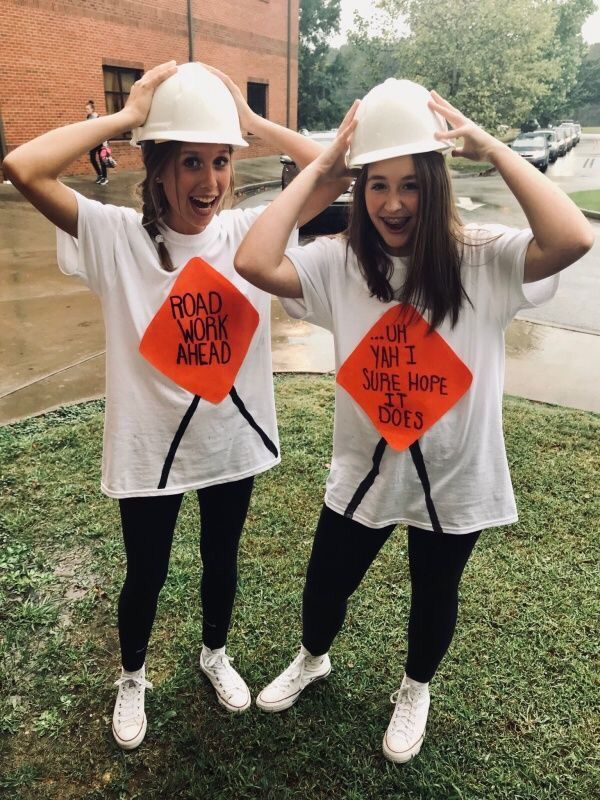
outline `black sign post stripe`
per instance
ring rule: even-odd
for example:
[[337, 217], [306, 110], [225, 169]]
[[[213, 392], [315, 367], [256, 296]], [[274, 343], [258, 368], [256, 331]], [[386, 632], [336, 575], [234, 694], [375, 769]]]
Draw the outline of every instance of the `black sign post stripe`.
[[443, 533], [431, 495], [430, 490], [430, 484], [425, 463], [423, 457], [418, 440], [409, 447], [425, 496], [426, 504], [434, 532], [439, 533]]
[[249, 413], [234, 387], [233, 386], [229, 393], [229, 394], [233, 402], [242, 415], [253, 429], [258, 433], [266, 448], [277, 457], [278, 455], [278, 451], [276, 446], [270, 439], [265, 432], [256, 422], [250, 413]]
[[171, 467], [173, 463], [178, 447], [185, 432], [191, 420], [201, 398], [199, 395], [195, 395], [191, 403], [183, 417], [171, 444], [165, 461], [163, 467], [160, 480], [157, 488], [161, 489], [166, 487], [167, 482]]
[[373, 484], [378, 474], [382, 458], [387, 444], [386, 440], [382, 437], [379, 441], [376, 447], [372, 458], [373, 464], [372, 468], [360, 484], [350, 501], [344, 513], [344, 517], [352, 519], [357, 508], [362, 501], [367, 492]]

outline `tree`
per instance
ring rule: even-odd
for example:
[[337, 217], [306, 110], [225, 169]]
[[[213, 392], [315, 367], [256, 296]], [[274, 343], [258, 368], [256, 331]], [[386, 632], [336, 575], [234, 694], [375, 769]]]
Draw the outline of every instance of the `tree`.
[[299, 95], [298, 110], [299, 126], [308, 128], [333, 127], [339, 123], [341, 109], [339, 104], [335, 99], [335, 93], [342, 71], [341, 62], [336, 58], [330, 59], [330, 47], [327, 40], [330, 35], [339, 31], [340, 15], [340, 0], [301, 0], [299, 32]]
[[[502, 0], [427, 0], [380, 0], [378, 6], [387, 19], [377, 30], [357, 30], [357, 41], [364, 50], [384, 44], [388, 52], [395, 49], [398, 66], [393, 74], [414, 80], [438, 91], [470, 117], [492, 130], [502, 123], [516, 124], [542, 109], [549, 109], [556, 94], [563, 103], [569, 86], [574, 82], [581, 53], [577, 45], [575, 32], [592, 0]], [[405, 36], [389, 35], [402, 17], [408, 28]]]
[[582, 61], [578, 74], [577, 81], [569, 97], [568, 117], [578, 119], [582, 125], [600, 126], [600, 42], [592, 45]]

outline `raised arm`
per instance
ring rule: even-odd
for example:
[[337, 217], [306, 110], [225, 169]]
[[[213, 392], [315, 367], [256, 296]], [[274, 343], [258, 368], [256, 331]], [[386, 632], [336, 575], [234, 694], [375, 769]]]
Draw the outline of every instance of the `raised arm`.
[[532, 282], [553, 275], [578, 260], [594, 245], [594, 235], [590, 225], [582, 213], [565, 193], [519, 155], [477, 126], [437, 93], [432, 91], [431, 108], [445, 117], [454, 129], [436, 137], [445, 139], [463, 137], [464, 145], [453, 151], [454, 155], [462, 156], [477, 161], [489, 161], [494, 165], [517, 200], [526, 216], [534, 236], [528, 248], [525, 260], [524, 282]]
[[289, 237], [309, 199], [321, 187], [337, 183], [341, 178], [349, 179], [344, 158], [355, 126], [354, 115], [358, 106], [357, 100], [346, 115], [331, 146], [320, 153], [266, 209], [253, 224], [239, 248], [234, 261], [236, 270], [250, 282], [264, 290], [282, 297], [302, 297], [301, 285], [294, 265], [284, 254]]
[[[262, 117], [251, 110], [238, 87], [225, 73], [204, 63], [204, 66], [218, 76], [227, 86], [235, 100], [242, 128], [256, 135], [277, 149], [288, 154], [301, 170], [319, 156], [324, 148], [307, 137]], [[345, 176], [337, 181], [330, 181], [319, 187], [315, 193], [308, 197], [297, 218], [299, 227], [309, 221], [326, 208], [349, 187], [350, 179]]]
[[22, 145], [7, 155], [3, 162], [4, 173], [30, 202], [55, 225], [73, 236], [77, 236], [78, 211], [76, 197], [72, 191], [58, 180], [59, 176], [73, 161], [102, 142], [142, 124], [147, 116], [155, 87], [176, 71], [176, 63], [172, 61], [149, 70], [133, 86], [125, 108], [114, 114], [80, 122], [50, 131]]

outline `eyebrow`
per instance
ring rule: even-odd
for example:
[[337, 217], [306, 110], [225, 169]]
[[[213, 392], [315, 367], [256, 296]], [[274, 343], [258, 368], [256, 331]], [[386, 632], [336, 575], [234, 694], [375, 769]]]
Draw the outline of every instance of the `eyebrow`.
[[[378, 175], [370, 175], [367, 180], [369, 181], [374, 180], [389, 180], [388, 176]], [[402, 176], [399, 180], [416, 180], [416, 175], [410, 175]]]
[[[181, 149], [179, 154], [199, 155], [201, 151], [193, 149]], [[229, 155], [229, 151], [227, 147], [224, 147], [218, 151], [217, 151], [216, 155], [220, 155], [225, 153]]]

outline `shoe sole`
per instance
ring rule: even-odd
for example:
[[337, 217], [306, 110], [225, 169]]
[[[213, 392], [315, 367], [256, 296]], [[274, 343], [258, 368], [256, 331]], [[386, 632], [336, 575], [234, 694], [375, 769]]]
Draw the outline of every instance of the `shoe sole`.
[[251, 704], [251, 696], [249, 692], [248, 699], [243, 706], [233, 706], [221, 697], [218, 691], [212, 682], [211, 677], [200, 662], [200, 668], [204, 675], [206, 676], [215, 692], [219, 704], [231, 713], [241, 713], [249, 708]]
[[330, 675], [332, 668], [330, 667], [328, 671], [322, 675], [318, 676], [313, 679], [301, 690], [296, 694], [277, 703], [266, 703], [260, 699], [262, 694], [258, 695], [255, 702], [258, 708], [264, 711], [273, 713], [282, 711], [287, 709], [294, 705], [305, 690], [319, 681], [325, 679]]
[[390, 749], [387, 745], [387, 733], [384, 737], [383, 744], [383, 752], [385, 757], [389, 760], [395, 763], [407, 763], [419, 753], [421, 749], [425, 735], [424, 732], [419, 741], [409, 749], [405, 751], [399, 752]]
[[112, 733], [115, 741], [120, 748], [127, 751], [135, 749], [142, 743], [145, 737], [147, 729], [147, 719], [144, 713], [143, 725], [138, 735], [131, 740], [127, 741], [120, 738], [116, 732], [113, 723], [112, 728]]

